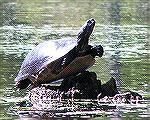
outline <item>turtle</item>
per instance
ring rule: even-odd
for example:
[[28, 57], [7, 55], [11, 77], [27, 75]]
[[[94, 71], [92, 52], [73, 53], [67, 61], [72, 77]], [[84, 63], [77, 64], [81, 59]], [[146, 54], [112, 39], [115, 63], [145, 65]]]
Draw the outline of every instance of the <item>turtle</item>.
[[16, 87], [20, 89], [24, 89], [28, 87], [30, 85], [35, 86], [39, 86], [39, 85], [53, 82], [57, 80], [65, 78], [69, 76], [78, 74], [81, 72], [86, 70], [94, 64], [95, 60], [95, 56], [103, 57], [102, 56], [104, 51], [102, 46], [100, 45], [95, 45], [93, 46], [88, 44], [89, 40], [89, 38], [92, 32], [95, 25], [95, 21], [92, 17], [90, 20], [89, 18], [81, 28], [77, 36], [75, 37], [65, 38], [53, 40], [48, 40], [38, 44], [38, 45], [27, 54], [23, 62], [16, 78], [15, 79]]

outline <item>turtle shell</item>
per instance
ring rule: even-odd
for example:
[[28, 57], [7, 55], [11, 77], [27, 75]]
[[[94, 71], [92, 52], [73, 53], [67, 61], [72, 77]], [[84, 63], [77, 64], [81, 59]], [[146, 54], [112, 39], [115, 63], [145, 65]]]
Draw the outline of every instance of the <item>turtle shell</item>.
[[[53, 81], [62, 78], [66, 76], [71, 75], [86, 69], [91, 66], [94, 62], [94, 58], [93, 57], [89, 55], [77, 57], [79, 52], [81, 52], [85, 51], [86, 47], [88, 47], [88, 41], [91, 34], [95, 25], [95, 20], [93, 19], [89, 19], [82, 27], [77, 37], [73, 38], [67, 38], [55, 40], [46, 41], [38, 45], [30, 52], [27, 55], [21, 66], [20, 70], [17, 77], [15, 79], [17, 85], [21, 84], [21, 82], [28, 79], [28, 80], [32, 81], [33, 85], [35, 83], [45, 83]], [[22, 83], [26, 83], [28, 82], [24, 82]]]

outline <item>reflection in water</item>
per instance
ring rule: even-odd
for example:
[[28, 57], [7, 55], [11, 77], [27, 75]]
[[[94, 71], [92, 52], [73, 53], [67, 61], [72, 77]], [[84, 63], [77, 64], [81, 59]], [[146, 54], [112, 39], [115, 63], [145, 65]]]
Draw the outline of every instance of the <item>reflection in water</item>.
[[120, 48], [120, 38], [119, 36], [121, 32], [120, 28], [118, 27], [120, 24], [120, 18], [121, 20], [120, 11], [120, 2], [114, 2], [116, 3], [111, 3], [111, 5], [109, 9], [110, 15], [110, 20], [109, 18], [110, 24], [116, 26], [111, 29], [115, 32], [111, 33], [110, 34], [108, 38], [112, 44], [113, 43], [116, 43], [114, 44], [113, 44], [114, 52], [115, 53], [111, 55], [110, 58], [112, 61], [112, 63], [110, 63], [110, 72], [111, 76], [115, 78], [116, 79], [116, 83], [118, 87], [119, 90], [120, 82], [120, 53], [121, 51], [117, 49]]
[[[113, 44], [114, 52], [115, 53], [111, 55], [110, 58], [111, 61], [110, 66], [110, 75], [115, 78], [118, 90], [120, 91], [121, 80], [120, 77], [120, 53], [121, 51], [117, 49], [120, 48], [120, 38], [119, 36], [121, 32], [120, 28], [117, 26], [120, 26], [120, 18], [121, 20], [120, 11], [120, 2], [114, 2], [116, 3], [112, 3], [109, 9], [110, 15], [110, 25], [116, 26], [112, 28], [114, 29], [111, 29], [115, 32], [110, 33], [108, 38], [110, 41], [110, 43], [116, 43], [114, 44]], [[120, 110], [119, 110], [120, 108], [118, 107], [118, 111], [116, 111], [116, 116], [117, 119], [120, 117], [117, 117], [117, 116], [121, 116], [121, 114], [122, 114]], [[113, 117], [112, 120], [114, 119]]]
[[[150, 94], [150, 71], [149, 73], [150, 60], [149, 58], [150, 54], [148, 26], [149, 16], [149, 5], [147, 1], [135, 0], [131, 1], [125, 0], [123, 3], [118, 0], [109, 2], [104, 0], [104, 2], [98, 1], [89, 1], [91, 0], [77, 2], [75, 1], [70, 1], [66, 2], [62, 1], [43, 1], [37, 0], [36, 2], [27, 0], [23, 1], [18, 1], [15, 0], [11, 1], [7, 1], [3, 2], [3, 25], [0, 29], [1, 34], [0, 35], [2, 42], [0, 42], [0, 55], [1, 59], [0, 66], [0, 102], [1, 106], [0, 111], [2, 111], [0, 114], [0, 118], [9, 119], [14, 119], [15, 117], [7, 114], [7, 109], [14, 103], [10, 103], [11, 100], [13, 102], [12, 98], [16, 99], [16, 96], [25, 96], [26, 91], [22, 91], [16, 92], [14, 85], [14, 79], [24, 58], [29, 51], [37, 44], [43, 41], [51, 39], [56, 39], [64, 37], [72, 37], [78, 33], [78, 27], [86, 20], [92, 17], [96, 19], [97, 23], [94, 31], [91, 37], [91, 41], [104, 46], [105, 52], [105, 56], [97, 62], [91, 70], [96, 71], [102, 80], [106, 82], [108, 77], [113, 76], [117, 81], [118, 89], [120, 85], [120, 90], [124, 89], [137, 90], [141, 92], [144, 96], [149, 98]], [[1, 98], [6, 98], [10, 100], [9, 102], [1, 100]], [[130, 113], [124, 116], [130, 117], [132, 113]], [[107, 71], [107, 66], [109, 66], [111, 70]], [[149, 113], [149, 107], [146, 113]], [[121, 113], [116, 113], [119, 115]], [[133, 115], [135, 117], [139, 116]], [[101, 67], [98, 66], [105, 66]]]

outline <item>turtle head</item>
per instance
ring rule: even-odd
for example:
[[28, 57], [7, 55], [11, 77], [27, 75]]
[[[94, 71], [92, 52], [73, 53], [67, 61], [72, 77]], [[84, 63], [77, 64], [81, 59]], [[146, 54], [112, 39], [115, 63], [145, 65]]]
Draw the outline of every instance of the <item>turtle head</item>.
[[95, 21], [92, 17], [91, 19], [87, 20], [84, 25], [80, 28], [80, 33], [79, 31], [78, 37], [79, 39], [84, 38], [89, 38], [92, 32], [95, 25]]
[[83, 26], [82, 26], [78, 35], [78, 38], [79, 42], [78, 47], [83, 50], [87, 47], [89, 38], [92, 32], [95, 25], [95, 21], [92, 17], [91, 19], [87, 20]]
[[91, 50], [90, 54], [94, 57], [97, 56], [102, 57], [102, 56], [104, 52], [104, 50], [102, 46], [100, 45], [96, 45], [92, 47]]

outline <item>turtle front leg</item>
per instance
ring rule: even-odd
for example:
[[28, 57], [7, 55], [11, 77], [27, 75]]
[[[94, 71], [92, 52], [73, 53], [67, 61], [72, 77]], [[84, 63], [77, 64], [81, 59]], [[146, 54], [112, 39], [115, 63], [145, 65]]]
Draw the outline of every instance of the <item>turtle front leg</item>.
[[80, 57], [85, 56], [90, 54], [94, 59], [96, 56], [102, 57], [102, 56], [104, 52], [104, 50], [102, 46], [100, 45], [96, 45], [94, 46], [88, 45], [86, 49], [84, 51], [80, 51], [77, 56]]
[[102, 46], [100, 45], [95, 45], [97, 46], [93, 46], [90, 51], [90, 53], [93, 57], [97, 56], [102, 57], [104, 52], [104, 50]]

